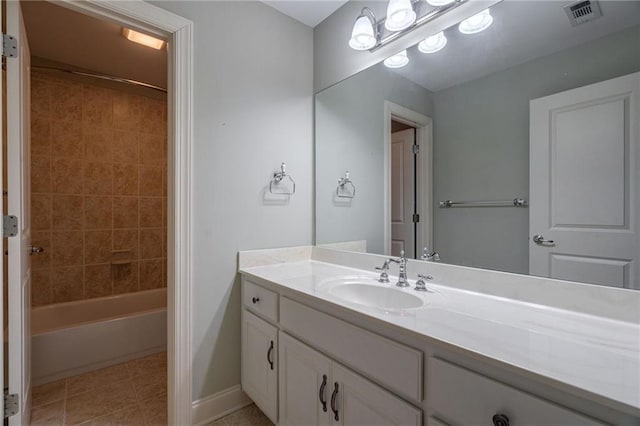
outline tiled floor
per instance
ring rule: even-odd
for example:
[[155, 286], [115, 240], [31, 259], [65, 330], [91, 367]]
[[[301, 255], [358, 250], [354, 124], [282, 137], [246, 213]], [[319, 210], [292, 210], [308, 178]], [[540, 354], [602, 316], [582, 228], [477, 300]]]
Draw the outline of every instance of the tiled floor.
[[121, 364], [35, 387], [32, 394], [32, 414], [31, 425], [110, 425], [167, 425], [167, 392], [166, 353], [163, 352]]
[[244, 408], [207, 425], [208, 426], [273, 426], [273, 423], [253, 404], [252, 404]]

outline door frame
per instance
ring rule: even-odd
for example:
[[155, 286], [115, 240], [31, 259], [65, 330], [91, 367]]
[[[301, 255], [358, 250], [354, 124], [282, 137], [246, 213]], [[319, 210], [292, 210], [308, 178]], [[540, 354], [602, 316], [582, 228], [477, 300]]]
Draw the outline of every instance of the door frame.
[[417, 227], [416, 244], [418, 248], [427, 247], [434, 251], [433, 244], [433, 155], [432, 118], [389, 101], [384, 101], [384, 168], [383, 172], [384, 178], [383, 198], [384, 206], [384, 229], [383, 234], [385, 254], [390, 255], [391, 249], [391, 119], [416, 128], [416, 143], [419, 147], [417, 163], [417, 185], [416, 192], [422, 195], [419, 200], [419, 213], [421, 217]]
[[116, 0], [59, 0], [56, 4], [84, 14], [154, 35], [169, 41], [168, 58], [169, 73], [168, 82], [168, 205], [167, 302], [168, 342], [167, 346], [168, 394], [168, 424], [190, 425], [192, 416], [192, 344], [191, 340], [192, 260], [191, 250], [192, 232], [192, 222], [191, 218], [193, 197], [192, 193], [193, 97], [193, 22], [142, 0], [124, 2]]

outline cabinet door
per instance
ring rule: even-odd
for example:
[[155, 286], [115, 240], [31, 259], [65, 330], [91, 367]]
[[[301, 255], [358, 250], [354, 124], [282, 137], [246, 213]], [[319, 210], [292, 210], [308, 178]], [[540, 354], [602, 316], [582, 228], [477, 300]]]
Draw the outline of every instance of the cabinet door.
[[338, 364], [334, 362], [332, 366], [332, 374], [330, 408], [330, 413], [333, 425], [359, 425], [368, 426], [411, 425], [418, 426], [422, 425], [422, 411], [410, 404]]
[[330, 425], [329, 408], [329, 399], [331, 395], [330, 371], [331, 363], [329, 359], [284, 333], [280, 332], [279, 339], [279, 418], [281, 426]]
[[271, 325], [243, 309], [242, 330], [242, 387], [245, 393], [249, 396], [271, 421], [277, 424], [277, 329]]

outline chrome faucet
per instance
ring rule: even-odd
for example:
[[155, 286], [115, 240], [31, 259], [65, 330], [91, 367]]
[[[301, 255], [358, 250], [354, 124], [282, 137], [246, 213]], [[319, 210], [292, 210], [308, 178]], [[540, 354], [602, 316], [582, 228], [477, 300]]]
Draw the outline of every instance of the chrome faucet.
[[402, 287], [408, 287], [409, 285], [407, 280], [406, 267], [406, 259], [404, 250], [401, 250], [399, 259], [391, 258], [388, 260], [399, 264], [399, 278], [395, 286]]
[[439, 261], [440, 259], [439, 253], [434, 251], [433, 253], [429, 253], [427, 246], [423, 249], [423, 253], [419, 260], [428, 261]]

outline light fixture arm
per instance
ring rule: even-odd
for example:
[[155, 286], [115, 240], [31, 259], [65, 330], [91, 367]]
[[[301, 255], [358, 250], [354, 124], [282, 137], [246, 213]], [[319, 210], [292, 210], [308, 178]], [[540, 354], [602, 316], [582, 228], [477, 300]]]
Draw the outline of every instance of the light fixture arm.
[[363, 17], [367, 17], [370, 21], [374, 30], [374, 36], [378, 39], [380, 33], [378, 24], [377, 19], [374, 12], [368, 7], [364, 6], [361, 10], [360, 14], [357, 18]]

